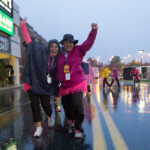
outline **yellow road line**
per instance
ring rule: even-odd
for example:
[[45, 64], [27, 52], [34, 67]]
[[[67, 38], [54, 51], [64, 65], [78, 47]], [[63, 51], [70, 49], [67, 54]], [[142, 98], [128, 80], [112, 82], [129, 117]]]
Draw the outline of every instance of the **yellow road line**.
[[107, 150], [107, 149], [104, 136], [100, 120], [98, 113], [97, 108], [94, 101], [92, 100], [93, 98], [91, 97], [91, 106], [92, 120], [93, 132], [93, 136], [94, 150]]
[[110, 134], [115, 148], [117, 150], [128, 150], [127, 144], [125, 142], [119, 131], [116, 126], [110, 115], [108, 111], [104, 111], [103, 107], [101, 106], [100, 99], [100, 94], [101, 93], [97, 94], [97, 99], [101, 108], [102, 112], [103, 115], [108, 128]]
[[105, 112], [102, 110], [103, 115], [107, 125], [109, 131], [112, 138], [113, 143], [116, 150], [128, 150], [128, 148], [124, 140], [116, 126], [114, 122], [110, 116], [109, 112]]

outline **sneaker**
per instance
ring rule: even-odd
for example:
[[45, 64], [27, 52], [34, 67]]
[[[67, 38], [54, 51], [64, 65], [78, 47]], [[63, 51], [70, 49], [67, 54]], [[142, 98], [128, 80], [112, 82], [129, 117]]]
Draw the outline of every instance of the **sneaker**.
[[48, 117], [48, 127], [53, 127], [54, 125], [54, 120], [52, 116], [50, 117]]
[[68, 134], [72, 134], [73, 133], [72, 129], [69, 129], [68, 132]]
[[81, 131], [77, 130], [75, 130], [75, 136], [73, 137], [78, 138], [83, 138], [83, 133]]
[[61, 107], [59, 106], [57, 106], [57, 112], [61, 112]]
[[69, 120], [68, 121], [68, 133], [71, 134], [72, 133], [71, 122], [73, 121]]
[[75, 126], [75, 120], [72, 120], [71, 123], [71, 127], [74, 128]]
[[41, 127], [37, 127], [35, 133], [34, 132], [34, 137], [40, 137], [42, 135], [43, 131], [42, 127], [40, 126]]

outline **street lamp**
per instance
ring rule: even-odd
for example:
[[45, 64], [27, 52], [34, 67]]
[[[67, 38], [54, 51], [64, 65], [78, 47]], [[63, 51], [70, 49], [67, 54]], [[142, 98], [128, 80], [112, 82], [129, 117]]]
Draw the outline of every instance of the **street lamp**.
[[[150, 55], [149, 53], [148, 56], [150, 58]], [[149, 58], [149, 63], [150, 61], [150, 60]]]
[[[139, 55], [140, 53], [141, 59], [141, 73], [142, 71], [142, 60], [143, 56], [142, 55], [144, 51], [145, 50], [138, 50]], [[143, 76], [143, 74], [141, 74], [141, 79]]]
[[124, 62], [126, 65], [126, 55], [124, 58]]
[[128, 55], [129, 59], [129, 63], [130, 63], [130, 59], [131, 55]]
[[97, 64], [99, 65], [100, 60], [100, 56], [98, 56], [97, 59]]
[[138, 52], [141, 56], [141, 67], [142, 65], [142, 57], [143, 59], [142, 55], [144, 51], [145, 50], [138, 50]]

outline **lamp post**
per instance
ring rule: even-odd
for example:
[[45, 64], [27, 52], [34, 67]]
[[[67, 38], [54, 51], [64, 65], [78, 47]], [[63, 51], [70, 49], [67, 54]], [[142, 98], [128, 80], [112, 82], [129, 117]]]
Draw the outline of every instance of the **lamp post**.
[[128, 55], [129, 61], [129, 65], [131, 62], [130, 61], [131, 55]]
[[142, 55], [144, 51], [145, 50], [138, 50], [138, 52], [141, 56], [141, 68], [142, 66], [142, 60], [143, 56]]
[[141, 59], [141, 78], [143, 78], [142, 69], [142, 60], [143, 56], [142, 55], [144, 51], [145, 50], [138, 50], [139, 55], [140, 53]]
[[148, 60], [150, 64], [150, 54], [148, 54]]
[[125, 55], [124, 60], [125, 66], [126, 64], [126, 59], [127, 57]]
[[96, 61], [97, 59], [97, 65], [99, 66], [100, 59], [100, 55], [99, 57], [98, 55]]

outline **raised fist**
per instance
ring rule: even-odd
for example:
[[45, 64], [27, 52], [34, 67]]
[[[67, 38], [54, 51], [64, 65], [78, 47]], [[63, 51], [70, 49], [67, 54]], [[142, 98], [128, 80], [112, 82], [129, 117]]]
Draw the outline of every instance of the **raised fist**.
[[92, 29], [97, 29], [98, 27], [96, 23], [92, 23], [91, 25]]
[[25, 25], [27, 21], [27, 17], [25, 17], [21, 22], [21, 27], [24, 23]]

